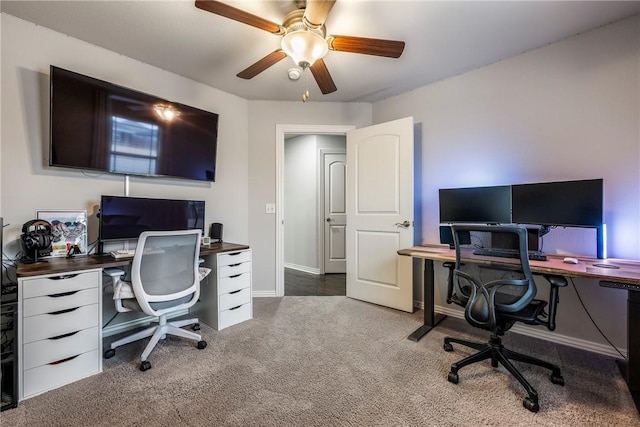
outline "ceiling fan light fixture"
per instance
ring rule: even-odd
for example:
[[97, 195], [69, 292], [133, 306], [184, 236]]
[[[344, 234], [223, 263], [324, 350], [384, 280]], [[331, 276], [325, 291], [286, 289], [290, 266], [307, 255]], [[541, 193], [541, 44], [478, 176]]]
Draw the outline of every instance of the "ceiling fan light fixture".
[[310, 67], [315, 61], [324, 57], [328, 52], [328, 47], [325, 38], [316, 32], [306, 29], [299, 29], [299, 30], [288, 32], [282, 39], [281, 45], [282, 49], [297, 65], [303, 69]]

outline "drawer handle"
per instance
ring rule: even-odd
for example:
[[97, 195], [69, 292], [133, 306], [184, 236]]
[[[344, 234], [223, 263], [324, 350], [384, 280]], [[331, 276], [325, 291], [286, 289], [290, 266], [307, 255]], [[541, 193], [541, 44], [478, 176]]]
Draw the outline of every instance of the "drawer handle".
[[48, 313], [46, 314], [52, 315], [56, 315], [68, 313], [78, 309], [80, 307], [73, 307], [75, 308], [71, 308], [58, 311]]
[[50, 340], [56, 340], [64, 338], [71, 336], [72, 336], [78, 333], [80, 331], [74, 331], [76, 332], [72, 332], [54, 337], [47, 338]]
[[234, 291], [228, 293], [230, 294], [236, 294], [242, 291], [242, 289], [238, 290]]
[[229, 309], [230, 311], [235, 310], [241, 307], [242, 307], [242, 305], [238, 305], [240, 306], [234, 307]]
[[236, 267], [241, 265], [241, 263], [236, 263], [238, 264], [230, 264], [229, 267]]
[[242, 275], [243, 274], [238, 274], [234, 275], [228, 277], [230, 278], [236, 278]]
[[227, 255], [232, 256], [236, 256], [241, 254], [243, 252], [236, 252], [234, 253], [230, 253]]
[[79, 292], [78, 290], [74, 291], [71, 291], [63, 293], [48, 295], [48, 297], [55, 298], [69, 296]]
[[67, 275], [62, 275], [53, 277], [49, 277], [50, 280], [64, 280], [73, 278], [77, 276], [79, 274], [69, 274]]
[[75, 355], [61, 360], [49, 363], [49, 365], [55, 365], [67, 362], [72, 360], [78, 357], [80, 355]]

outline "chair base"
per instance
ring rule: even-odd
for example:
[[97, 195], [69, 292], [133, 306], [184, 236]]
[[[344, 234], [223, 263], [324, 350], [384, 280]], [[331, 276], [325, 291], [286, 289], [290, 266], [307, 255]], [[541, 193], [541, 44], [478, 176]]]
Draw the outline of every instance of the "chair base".
[[147, 360], [149, 356], [157, 344], [161, 339], [165, 339], [167, 335], [173, 335], [197, 341], [199, 349], [206, 347], [206, 342], [202, 341], [201, 335], [181, 328], [190, 325], [195, 325], [199, 328], [198, 319], [194, 318], [167, 322], [166, 315], [162, 315], [157, 319], [158, 324], [120, 339], [111, 343], [110, 348], [104, 353], [105, 358], [111, 358], [115, 353], [115, 349], [121, 346], [149, 337], [151, 337], [140, 358], [141, 362], [141, 370], [146, 370], [151, 367]]
[[528, 395], [523, 402], [524, 407], [533, 412], [537, 412], [539, 408], [537, 392], [511, 362], [513, 360], [538, 366], [551, 370], [550, 380], [553, 384], [564, 385], [564, 379], [561, 374], [560, 368], [554, 364], [517, 352], [507, 349], [502, 345], [500, 337], [494, 334], [488, 343], [477, 343], [450, 337], [444, 338], [444, 351], [453, 351], [453, 347], [450, 343], [457, 343], [478, 350], [478, 353], [474, 354], [451, 365], [451, 369], [448, 375], [448, 380], [453, 383], [458, 383], [458, 370], [468, 365], [485, 360], [490, 359], [492, 367], [498, 367], [500, 363], [516, 378], [525, 389]]

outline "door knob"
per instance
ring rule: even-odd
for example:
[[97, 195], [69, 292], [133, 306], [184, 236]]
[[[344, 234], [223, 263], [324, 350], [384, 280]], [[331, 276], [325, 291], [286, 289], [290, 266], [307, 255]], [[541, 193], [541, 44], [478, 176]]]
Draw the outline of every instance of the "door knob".
[[333, 220], [330, 218], [326, 218], [326, 222], [330, 222]]
[[403, 221], [405, 222], [400, 223], [396, 223], [395, 226], [404, 228], [408, 228], [411, 224], [408, 220]]

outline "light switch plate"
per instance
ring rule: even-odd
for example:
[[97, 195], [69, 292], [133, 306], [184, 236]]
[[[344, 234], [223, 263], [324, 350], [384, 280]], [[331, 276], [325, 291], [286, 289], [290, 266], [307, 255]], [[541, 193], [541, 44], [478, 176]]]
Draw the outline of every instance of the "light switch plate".
[[267, 203], [265, 206], [265, 212], [268, 214], [275, 214], [276, 211], [275, 204], [271, 203]]

